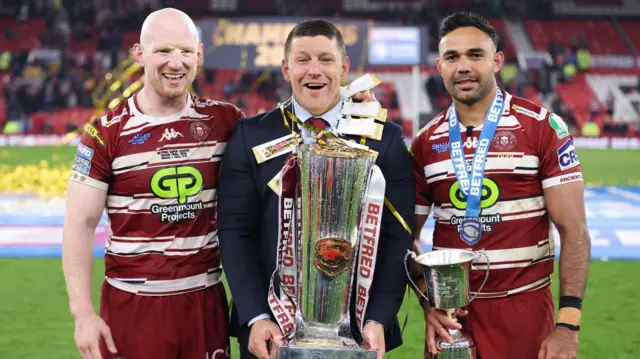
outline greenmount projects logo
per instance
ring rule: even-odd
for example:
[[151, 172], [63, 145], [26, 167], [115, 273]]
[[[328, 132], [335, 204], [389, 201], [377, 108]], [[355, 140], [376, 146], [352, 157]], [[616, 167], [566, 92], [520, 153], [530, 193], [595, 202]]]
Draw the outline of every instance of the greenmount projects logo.
[[[498, 202], [500, 191], [496, 182], [488, 178], [484, 178], [483, 181], [480, 206], [482, 210], [493, 206]], [[466, 197], [460, 189], [460, 184], [455, 180], [449, 189], [449, 198], [453, 207], [459, 210], [466, 210], [467, 201]], [[480, 220], [483, 232], [488, 232], [492, 231], [492, 224], [502, 223], [501, 214], [497, 213], [490, 215], [481, 215]], [[465, 216], [459, 216], [453, 215], [450, 220], [450, 224], [457, 227], [459, 234], [462, 229], [461, 223]]]
[[150, 209], [152, 213], [160, 216], [162, 222], [178, 222], [184, 219], [195, 219], [197, 212], [204, 209], [203, 201], [189, 202], [189, 198], [197, 195], [202, 191], [203, 185], [203, 177], [201, 173], [197, 168], [190, 166], [179, 166], [177, 167], [167, 167], [159, 170], [152, 176], [150, 184], [151, 190], [156, 197], [164, 199], [173, 199], [177, 200], [177, 204], [173, 203], [164, 205], [158, 204], [153, 204]]

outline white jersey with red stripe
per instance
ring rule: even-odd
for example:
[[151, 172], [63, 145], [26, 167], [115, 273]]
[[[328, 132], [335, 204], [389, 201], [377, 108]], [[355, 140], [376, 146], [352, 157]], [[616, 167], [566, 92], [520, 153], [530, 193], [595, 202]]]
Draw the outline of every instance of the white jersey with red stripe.
[[232, 104], [200, 99], [188, 94], [187, 104], [183, 110], [174, 115], [161, 118], [153, 118], [141, 112], [134, 95], [103, 117], [86, 126], [78, 147], [70, 179], [107, 192], [106, 212], [109, 220], [110, 234], [105, 247], [106, 280], [117, 288], [142, 295], [170, 295], [202, 289], [219, 283], [221, 275], [216, 218], [218, 176], [223, 153], [237, 121], [245, 115]]
[[[582, 174], [572, 138], [566, 125], [561, 118], [527, 100], [503, 92], [505, 96], [504, 110], [486, 157], [481, 206], [482, 237], [478, 242], [470, 244], [462, 240], [459, 234], [460, 220], [465, 217], [466, 199], [460, 190], [449, 153], [449, 129], [446, 111], [438, 115], [425, 126], [413, 140], [411, 147], [416, 183], [416, 214], [427, 215], [432, 211], [436, 223], [433, 236], [433, 250], [449, 248], [479, 250], [485, 250], [489, 257], [490, 273], [487, 282], [478, 298], [499, 297], [538, 289], [549, 285], [555, 253], [555, 243], [542, 189], [576, 181], [582, 181]], [[460, 123], [464, 153], [469, 171], [483, 126], [477, 127], [469, 134]], [[485, 276], [487, 265], [485, 258], [480, 257], [471, 273], [471, 290], [478, 291]]]

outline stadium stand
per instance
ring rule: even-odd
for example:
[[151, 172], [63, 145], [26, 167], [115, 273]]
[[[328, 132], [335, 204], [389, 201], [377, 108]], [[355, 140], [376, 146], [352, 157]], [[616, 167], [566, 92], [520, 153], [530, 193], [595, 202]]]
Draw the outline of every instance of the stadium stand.
[[[407, 138], [412, 135], [412, 123], [416, 105], [422, 124], [451, 102], [432, 62], [437, 53], [437, 28], [440, 20], [449, 13], [462, 9], [478, 12], [486, 16], [499, 35], [500, 45], [507, 61], [498, 78], [500, 86], [563, 115], [577, 134], [586, 123], [596, 123], [604, 134], [637, 136], [640, 120], [639, 70], [637, 53], [640, 49], [640, 13], [634, 18], [636, 6], [627, 0], [569, 0], [560, 5], [551, 1], [436, 0], [432, 1], [326, 0], [319, 6], [313, 1], [265, 0], [189, 0], [180, 2], [133, 0], [109, 0], [110, 8], [97, 1], [88, 1], [77, 6], [71, 1], [54, 2], [42, 0], [20, 1], [11, 0], [0, 3], [0, 78], [2, 82], [0, 101], [0, 131], [9, 122], [18, 123], [19, 132], [33, 134], [63, 134], [81, 126], [94, 114], [96, 106], [94, 93], [107, 76], [126, 60], [129, 50], [139, 37], [139, 27], [146, 15], [158, 7], [175, 6], [193, 15], [194, 19], [276, 15], [301, 16], [335, 16], [339, 18], [372, 20], [376, 23], [426, 27], [427, 47], [422, 49], [428, 59], [421, 67], [420, 105], [408, 100], [413, 90], [409, 67], [357, 67], [358, 72], [368, 71], [384, 74], [385, 81], [376, 94], [384, 106], [389, 108], [389, 119], [403, 124]], [[248, 116], [272, 108], [275, 104], [288, 98], [291, 93], [277, 68], [269, 70], [249, 70], [239, 69], [201, 69], [193, 90], [202, 96], [231, 102], [242, 108]], [[628, 17], [570, 15], [604, 7], [616, 10], [627, 9]], [[123, 81], [122, 88], [135, 84], [140, 72]]]

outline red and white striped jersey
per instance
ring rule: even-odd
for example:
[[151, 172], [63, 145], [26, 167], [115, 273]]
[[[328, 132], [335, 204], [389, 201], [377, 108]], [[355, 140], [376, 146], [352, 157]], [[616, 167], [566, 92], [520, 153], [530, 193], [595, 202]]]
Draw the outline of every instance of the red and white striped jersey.
[[[416, 214], [428, 215], [432, 206], [435, 223], [433, 242], [434, 250], [448, 248], [486, 250], [490, 263], [489, 279], [477, 298], [501, 297], [520, 292], [531, 291], [549, 285], [555, 251], [555, 245], [552, 229], [542, 189], [583, 179], [573, 142], [566, 125], [561, 118], [525, 99], [514, 97], [504, 91], [505, 99], [504, 110], [487, 155], [481, 202], [481, 218], [483, 233], [480, 241], [470, 246], [459, 237], [459, 221], [465, 217], [466, 200], [457, 183], [449, 151], [448, 119], [446, 111], [438, 115], [425, 126], [413, 140], [411, 147], [416, 183]], [[464, 126], [459, 124], [468, 171], [471, 165], [482, 127], [476, 127], [468, 137]], [[471, 275], [471, 291], [478, 291], [485, 276], [487, 265], [485, 257], [479, 258]]]
[[134, 95], [115, 109], [86, 127], [81, 137], [70, 179], [108, 192], [106, 207], [111, 232], [105, 247], [106, 276], [109, 283], [120, 289], [143, 295], [169, 295], [198, 290], [219, 283], [221, 274], [216, 219], [218, 176], [223, 153], [237, 121], [245, 115], [232, 104], [200, 99], [189, 94], [186, 107], [177, 114], [161, 118], [153, 118], [141, 112]]

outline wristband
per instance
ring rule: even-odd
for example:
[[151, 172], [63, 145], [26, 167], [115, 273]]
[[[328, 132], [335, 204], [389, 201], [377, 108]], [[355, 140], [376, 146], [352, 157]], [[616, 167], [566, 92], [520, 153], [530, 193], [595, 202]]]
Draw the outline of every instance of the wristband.
[[574, 296], [561, 296], [559, 299], [559, 308], [566, 308], [568, 307], [575, 308], [581, 311], [582, 307], [582, 299], [578, 297]]
[[579, 331], [580, 329], [580, 325], [572, 325], [567, 323], [559, 322], [557, 324], [556, 322], [556, 327], [564, 327], [572, 331]]

